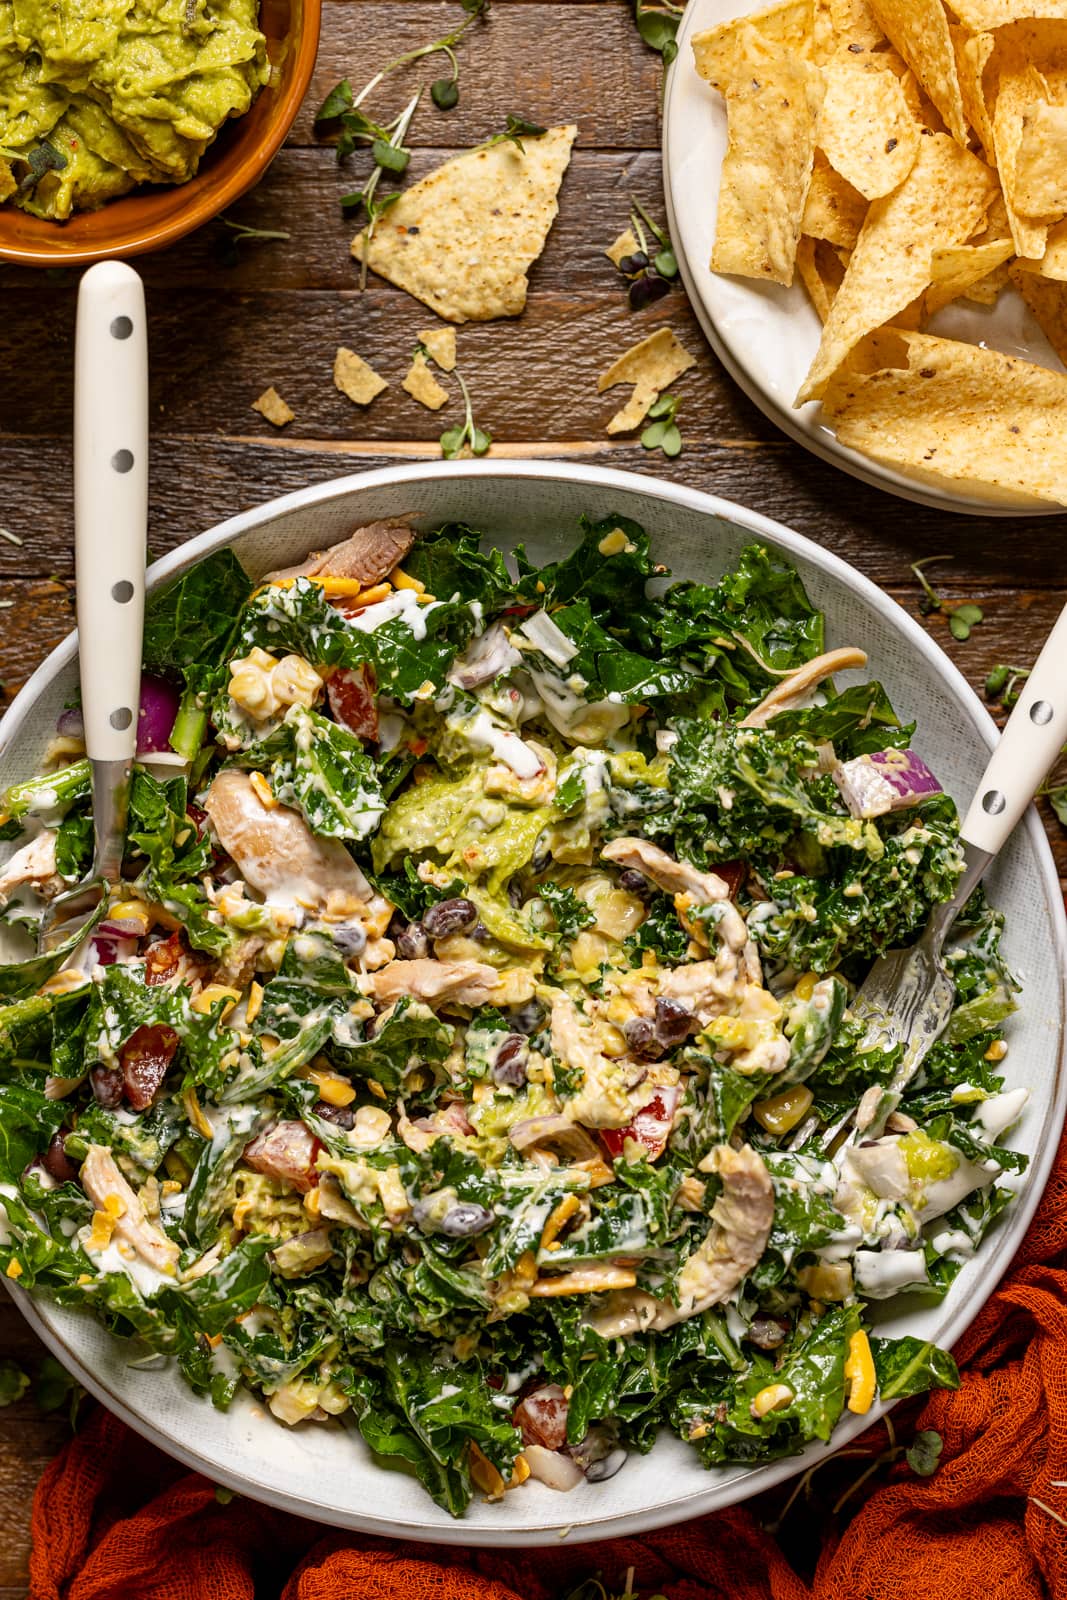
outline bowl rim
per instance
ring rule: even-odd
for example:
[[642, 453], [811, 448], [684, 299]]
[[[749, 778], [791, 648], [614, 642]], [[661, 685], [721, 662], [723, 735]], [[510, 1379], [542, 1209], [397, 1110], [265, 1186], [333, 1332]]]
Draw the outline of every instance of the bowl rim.
[[[838, 578], [889, 619], [960, 700], [989, 749], [999, 733], [988, 708], [947, 655], [892, 597], [842, 558], [773, 519], [718, 496], [654, 477], [568, 461], [423, 462], [378, 468], [308, 486], [241, 512], [182, 544], [147, 568], [148, 589], [182, 573], [204, 556], [280, 516], [365, 489], [458, 478], [545, 479], [635, 494], [729, 521]], [[804, 1471], [831, 1447], [815, 1442], [799, 1454], [750, 1469], [725, 1482], [709, 1471], [707, 1487], [643, 1511], [611, 1514], [559, 1527], [474, 1526], [463, 1519], [403, 1524], [369, 1510], [325, 1507], [301, 1494], [265, 1486], [215, 1463], [206, 1451], [173, 1439], [103, 1383], [49, 1319], [49, 1302], [5, 1281], [3, 1285], [42, 1341], [97, 1399], [141, 1435], [194, 1471], [275, 1508], [352, 1531], [433, 1544], [515, 1548], [591, 1542], [655, 1529], [727, 1508]], [[1046, 1188], [1067, 1106], [1067, 913], [1051, 848], [1037, 810], [1032, 805], [1021, 824], [1050, 908], [1054, 939], [1048, 956], [1059, 976], [1058, 1056], [1054, 1084], [1023, 1189], [1017, 1194], [1007, 1226], [993, 1237], [987, 1259], [987, 1288], [980, 1295], [960, 1296], [937, 1335], [941, 1344], [952, 1347], [975, 1319], [1013, 1261]], [[0, 756], [12, 745], [41, 690], [76, 657], [76, 630], [50, 652], [0, 718]], [[831, 1441], [835, 1451], [869, 1428], [898, 1402], [876, 1402], [865, 1415], [842, 1416]]]
[[[117, 220], [110, 240], [65, 248], [57, 241], [55, 248], [4, 242], [0, 231], [0, 260], [31, 267], [84, 266], [107, 258], [135, 256], [162, 249], [206, 224], [256, 185], [286, 140], [307, 93], [316, 64], [321, 28], [322, 0], [301, 0], [300, 22], [295, 37], [295, 59], [289, 81], [277, 99], [261, 140], [207, 195], [194, 190], [191, 199], [163, 223], [121, 225]], [[108, 216], [128, 200], [136, 200], [143, 190], [139, 188], [102, 206], [96, 215]], [[181, 189], [184, 185], [170, 185], [169, 190]], [[227, 119], [238, 125], [242, 118]], [[271, 91], [268, 83], [260, 93]]]

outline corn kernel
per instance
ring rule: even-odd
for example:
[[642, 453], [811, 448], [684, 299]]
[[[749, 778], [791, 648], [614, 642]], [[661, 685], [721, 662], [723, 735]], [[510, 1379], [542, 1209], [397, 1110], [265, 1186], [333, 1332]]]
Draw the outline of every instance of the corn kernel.
[[599, 543], [598, 548], [600, 554], [607, 557], [622, 553], [627, 547], [627, 537], [621, 528], [615, 528], [603, 537]]
[[195, 1088], [190, 1087], [183, 1092], [181, 1097], [184, 1110], [189, 1121], [204, 1138], [210, 1140], [214, 1139], [214, 1129], [204, 1114], [199, 1102]]
[[797, 999], [806, 1002], [811, 1000], [818, 978], [815, 972], [809, 971], [802, 975], [795, 986], [794, 993]]
[[344, 1079], [334, 1074], [313, 1069], [306, 1075], [316, 1086], [321, 1100], [330, 1106], [341, 1107], [349, 1105], [356, 1097], [356, 1091], [351, 1084]]
[[163, 1196], [171, 1196], [180, 1192], [182, 1187], [180, 1183], [173, 1179], [165, 1179], [161, 1184], [160, 1191]]
[[847, 1262], [825, 1263], [803, 1268], [796, 1274], [799, 1284], [813, 1300], [821, 1302], [841, 1302], [848, 1298], [853, 1290], [853, 1279], [851, 1265]]
[[862, 1328], [852, 1335], [849, 1345], [849, 1351], [844, 1368], [844, 1376], [849, 1385], [848, 1409], [857, 1414], [864, 1414], [869, 1410], [874, 1398], [876, 1387], [876, 1374], [869, 1340]]
[[319, 1189], [316, 1185], [303, 1196], [303, 1208], [310, 1218], [317, 1220], [321, 1214], [321, 1197]]
[[261, 1009], [264, 991], [262, 986], [254, 980], [250, 986], [246, 1008], [246, 1021], [250, 1025], [254, 1022]]
[[1003, 1040], [997, 1040], [991, 1043], [984, 1055], [984, 1059], [994, 1063], [1002, 1061], [1008, 1053], [1008, 1044]]
[[240, 993], [236, 988], [214, 983], [205, 986], [190, 1002], [191, 1010], [204, 1015], [220, 1000], [228, 1001], [221, 1014], [223, 1020], [232, 1012], [240, 997]]
[[475, 1485], [485, 1493], [490, 1500], [496, 1500], [502, 1497], [506, 1490], [507, 1484], [498, 1470], [487, 1458], [473, 1439], [469, 1447], [469, 1468], [471, 1478]]
[[24, 1270], [17, 1259], [12, 1259], [6, 1269], [6, 1275], [10, 1280], [15, 1280], [22, 1276]]
[[753, 1116], [769, 1132], [775, 1135], [781, 1135], [793, 1129], [805, 1117], [813, 1102], [813, 1093], [806, 1085], [798, 1084], [785, 1089], [753, 1106]]
[[250, 774], [249, 780], [250, 786], [265, 809], [275, 809], [278, 803], [268, 782], [261, 772], [255, 771]]
[[127, 1206], [120, 1196], [116, 1194], [110, 1194], [105, 1197], [103, 1209], [110, 1218], [116, 1221], [126, 1214]]
[[87, 1248], [92, 1252], [104, 1251], [110, 1243], [114, 1228], [114, 1220], [103, 1211], [97, 1211], [93, 1213]]
[[794, 1396], [792, 1389], [783, 1382], [767, 1386], [756, 1394], [751, 1404], [751, 1410], [754, 1417], [760, 1419], [772, 1412], [783, 1409], [792, 1403]]
[[149, 909], [144, 902], [130, 899], [116, 902], [108, 908], [108, 918], [113, 920], [136, 921], [141, 925], [141, 934], [146, 933], [151, 923], [151, 917]]
[[413, 590], [418, 594], [425, 593], [425, 586], [421, 581], [406, 574], [398, 565], [389, 575], [390, 581], [397, 590]]
[[386, 599], [391, 592], [391, 585], [387, 582], [382, 582], [360, 593], [359, 597], [361, 605], [370, 605], [378, 603]]
[[91, 1284], [93, 1281], [92, 1275], [88, 1273], [82, 1273], [77, 1276], [76, 1282], [78, 1286], [85, 1286]]

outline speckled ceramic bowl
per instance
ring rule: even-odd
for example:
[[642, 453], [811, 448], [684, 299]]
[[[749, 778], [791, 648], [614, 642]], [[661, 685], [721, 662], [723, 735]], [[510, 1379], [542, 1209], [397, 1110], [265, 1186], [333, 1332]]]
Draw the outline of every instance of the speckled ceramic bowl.
[[[427, 529], [452, 521], [471, 524], [508, 552], [524, 540], [537, 561], [555, 559], [573, 545], [580, 515], [626, 514], [648, 528], [655, 553], [682, 576], [713, 582], [753, 538], [768, 542], [794, 563], [827, 619], [828, 646], [861, 643], [904, 720], [919, 719], [916, 745], [957, 800], [967, 800], [995, 736], [994, 722], [951, 662], [911, 618], [866, 578], [808, 540], [749, 510], [686, 488], [569, 462], [470, 462], [392, 467], [311, 487], [240, 515], [188, 543], [150, 569], [150, 584], [160, 584], [222, 546], [231, 546], [254, 577], [342, 539], [358, 524], [399, 515]], [[694, 1452], [673, 1436], [663, 1435], [648, 1456], [632, 1455], [613, 1479], [562, 1493], [532, 1483], [492, 1506], [476, 1500], [463, 1521], [452, 1521], [404, 1471], [375, 1462], [354, 1428], [342, 1422], [285, 1429], [249, 1394], [240, 1395], [227, 1415], [192, 1395], [175, 1370], [135, 1368], [131, 1349], [84, 1315], [14, 1291], [21, 1309], [64, 1364], [115, 1413], [183, 1462], [246, 1495], [341, 1527], [432, 1542], [507, 1546], [587, 1540], [648, 1529], [720, 1509], [802, 1470], [827, 1451], [824, 1445], [768, 1467], [704, 1470]], [[939, 1306], [901, 1299], [880, 1310], [885, 1331], [952, 1345], [980, 1309], [1024, 1236], [1050, 1170], [1067, 1099], [1064, 1047], [1067, 960], [1063, 900], [1040, 819], [1031, 811], [998, 862], [988, 888], [1008, 918], [1006, 954], [1024, 982], [1023, 1009], [1008, 1022], [1007, 1083], [1031, 1088], [1030, 1102], [1011, 1140], [1032, 1158], [1014, 1205]], [[0, 726], [0, 786], [35, 773], [59, 712], [78, 678], [74, 636], [55, 650], [18, 696]], [[830, 1446], [839, 1448], [881, 1413], [877, 1408], [864, 1417], [846, 1417]]]

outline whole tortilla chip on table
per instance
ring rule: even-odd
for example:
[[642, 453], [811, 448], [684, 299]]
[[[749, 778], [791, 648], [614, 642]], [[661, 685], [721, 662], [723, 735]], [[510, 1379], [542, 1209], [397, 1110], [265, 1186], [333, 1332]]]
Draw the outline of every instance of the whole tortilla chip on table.
[[1052, 504], [1067, 504], [1067, 376], [990, 349], [887, 327], [872, 335], [830, 381], [823, 396], [823, 416], [832, 424], [840, 442], [886, 464], [954, 489], [1028, 496]]
[[934, 250], [965, 242], [982, 222], [998, 188], [995, 172], [945, 134], [923, 134], [916, 162], [904, 183], [894, 193], [872, 202], [841, 286], [834, 301], [816, 356], [795, 404], [820, 397], [832, 375], [864, 336], [891, 321], [929, 288]]
[[963, 146], [968, 142], [968, 131], [947, 15], [941, 0], [871, 0], [871, 7], [885, 34], [916, 76], [954, 138]]
[[721, 171], [716, 233], [711, 259], [711, 270], [790, 285], [793, 279], [796, 251], [813, 164], [817, 121], [822, 95], [822, 77], [818, 68], [798, 54], [762, 40], [754, 27], [739, 30], [736, 75], [725, 83], [728, 143]]
[[905, 180], [918, 154], [920, 129], [911, 112], [899, 79], [873, 62], [863, 63], [845, 54], [827, 62], [823, 68], [825, 91], [818, 123], [817, 143], [832, 167], [868, 201], [887, 194]]
[[613, 416], [606, 427], [609, 434], [630, 431], [638, 426], [659, 394], [695, 364], [695, 359], [668, 328], [663, 327], [628, 350], [600, 375], [597, 382], [598, 394], [623, 383], [634, 385], [628, 404]]
[[526, 302], [528, 270], [541, 253], [558, 210], [557, 197], [578, 128], [572, 125], [549, 129], [543, 136], [524, 138], [521, 151], [512, 140], [473, 149], [452, 159], [403, 192], [381, 219], [368, 247], [363, 232], [352, 241], [352, 254], [381, 276], [405, 290], [450, 322], [484, 321], [521, 314]]

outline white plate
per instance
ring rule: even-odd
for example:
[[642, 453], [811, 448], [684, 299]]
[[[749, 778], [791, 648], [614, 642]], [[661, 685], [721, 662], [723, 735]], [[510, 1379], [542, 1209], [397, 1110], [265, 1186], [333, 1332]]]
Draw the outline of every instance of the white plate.
[[[813, 401], [796, 410], [792, 405], [818, 347], [821, 325], [798, 276], [791, 288], [712, 273], [709, 266], [715, 233], [721, 167], [727, 141], [724, 100], [696, 71], [691, 43], [694, 34], [762, 6], [763, 0], [689, 0], [678, 34], [679, 56], [668, 71], [663, 130], [664, 183], [671, 236], [689, 298], [714, 352], [746, 393], [777, 426], [814, 454], [874, 486], [937, 509], [1002, 516], [1062, 514], [1062, 508], [990, 490], [983, 496], [951, 491], [880, 464], [838, 442]], [[961, 301], [937, 314], [928, 325], [932, 333], [990, 347], [1061, 372], [1065, 370], [1016, 290], [1008, 288], [991, 309]]]
[[[861, 641], [903, 718], [922, 717], [916, 744], [957, 799], [967, 798], [995, 735], [990, 716], [949, 660], [894, 602], [843, 562], [769, 519], [695, 491], [604, 469], [572, 464], [469, 462], [394, 467], [309, 488], [244, 514], [181, 547], [150, 569], [153, 584], [172, 577], [214, 549], [231, 544], [254, 577], [295, 560], [375, 518], [408, 516], [424, 529], [455, 520], [489, 532], [506, 552], [525, 539], [537, 560], [553, 559], [573, 544], [580, 514], [624, 514], [646, 525], [656, 553], [682, 576], [713, 581], [753, 537], [778, 547], [796, 564], [815, 603], [826, 612], [829, 646]], [[689, 1447], [665, 1435], [649, 1456], [632, 1456], [615, 1479], [561, 1494], [534, 1483], [491, 1507], [476, 1501], [464, 1521], [452, 1521], [406, 1473], [376, 1464], [355, 1431], [338, 1424], [284, 1429], [248, 1394], [223, 1415], [191, 1393], [174, 1370], [145, 1371], [130, 1366], [131, 1351], [86, 1315], [16, 1293], [16, 1302], [63, 1363], [113, 1411], [178, 1459], [242, 1493], [342, 1527], [442, 1543], [497, 1545], [555, 1544], [565, 1528], [574, 1542], [634, 1532], [709, 1512], [758, 1492], [810, 1465], [827, 1447], [764, 1468], [705, 1471]], [[974, 1262], [967, 1264], [941, 1307], [898, 1304], [885, 1318], [885, 1331], [953, 1344], [977, 1312], [1018, 1247], [1047, 1178], [1064, 1113], [1067, 1073], [1062, 1071], [1067, 1004], [1064, 908], [1050, 851], [1037, 815], [1031, 812], [996, 868], [990, 892], [1009, 914], [1008, 957], [1026, 979], [1025, 1010], [1009, 1024], [1008, 1081], [1028, 1083], [1034, 1092], [1014, 1142], [1033, 1157], [1019, 1200]], [[76, 683], [76, 640], [72, 636], [47, 658], [0, 723], [0, 786], [36, 773], [59, 711]], [[870, 1424], [878, 1411], [845, 1421], [833, 1437], [835, 1449]]]

